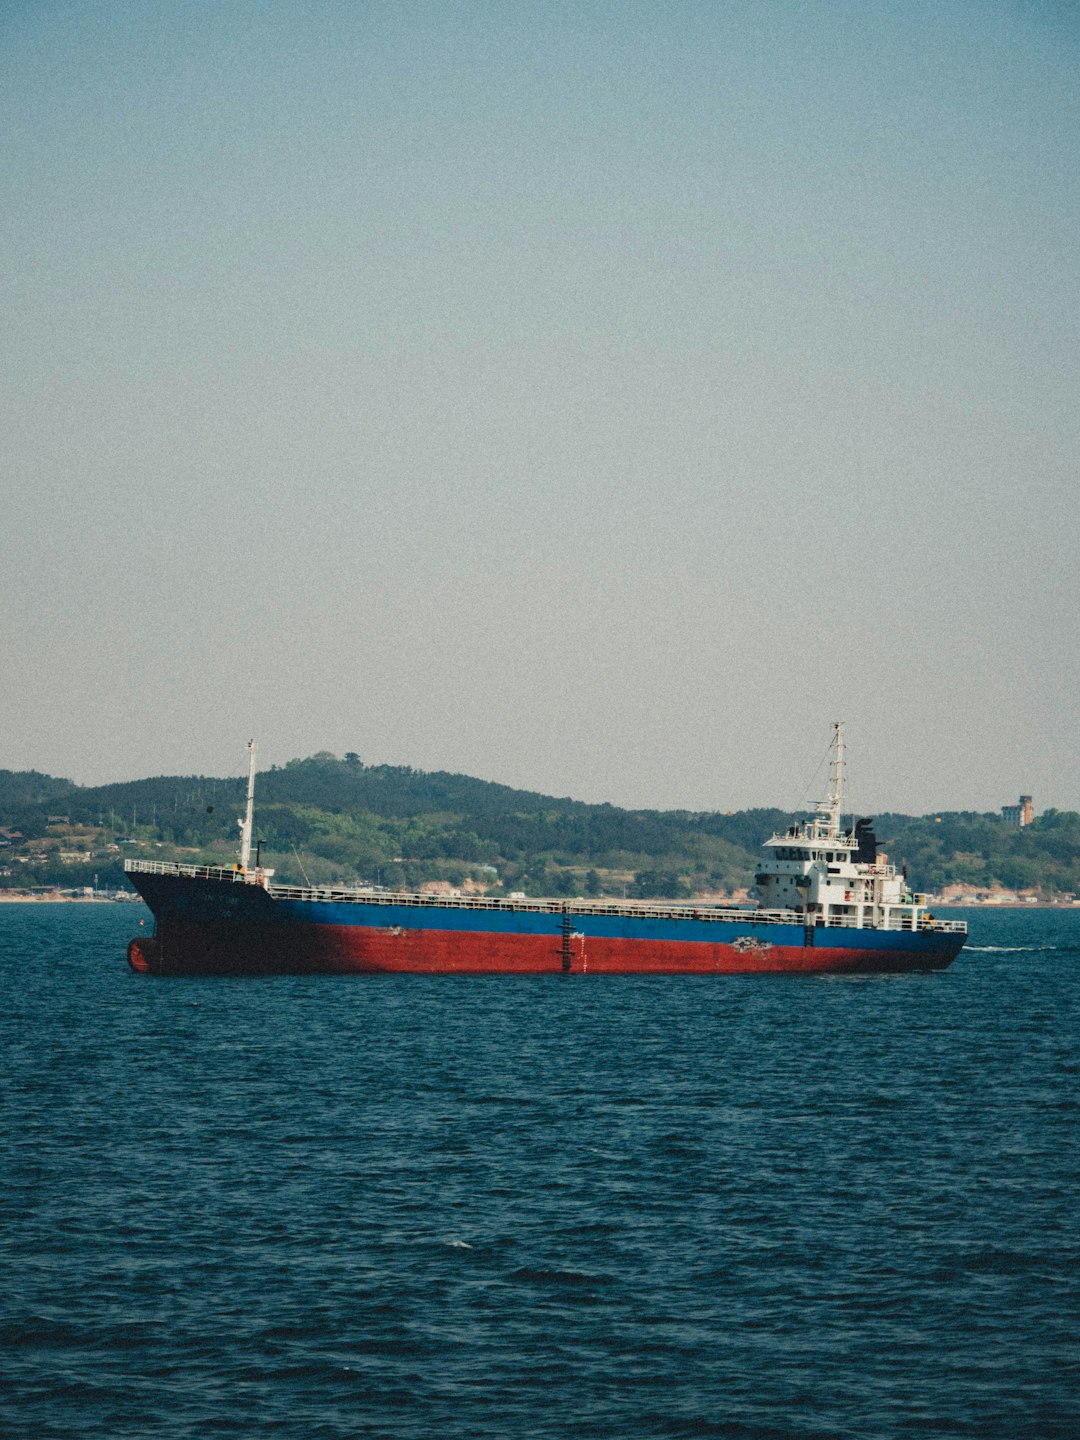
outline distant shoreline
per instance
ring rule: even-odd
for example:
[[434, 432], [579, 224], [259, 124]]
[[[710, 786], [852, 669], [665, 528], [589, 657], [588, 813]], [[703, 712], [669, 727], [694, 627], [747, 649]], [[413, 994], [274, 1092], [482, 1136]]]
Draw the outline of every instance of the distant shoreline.
[[1019, 902], [1015, 901], [1003, 902], [990, 901], [986, 902], [949, 903], [939, 902], [930, 907], [933, 911], [950, 909], [981, 910], [1080, 910], [1080, 902]]
[[137, 897], [130, 900], [116, 901], [110, 896], [104, 896], [38, 895], [11, 894], [0, 892], [0, 903], [93, 904], [125, 904], [136, 903]]

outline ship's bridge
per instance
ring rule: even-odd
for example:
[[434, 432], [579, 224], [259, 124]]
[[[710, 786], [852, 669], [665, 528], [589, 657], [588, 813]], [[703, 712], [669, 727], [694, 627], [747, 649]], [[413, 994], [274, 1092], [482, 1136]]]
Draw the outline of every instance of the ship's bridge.
[[791, 909], [807, 923], [875, 928], [898, 924], [906, 928], [918, 929], [925, 911], [925, 896], [910, 893], [905, 880], [878, 850], [870, 819], [858, 819], [849, 830], [841, 829], [843, 758], [843, 726], [836, 724], [830, 795], [818, 804], [815, 813], [764, 843], [766, 856], [755, 879], [762, 907]]
[[858, 821], [853, 830], [840, 831], [837, 818], [830, 816], [810, 819], [768, 839], [763, 846], [766, 855], [755, 878], [762, 906], [770, 908], [787, 908], [805, 916], [807, 923], [842, 924], [875, 927], [897, 923], [917, 929], [925, 909], [925, 896], [909, 893], [906, 881], [878, 850], [869, 819]]

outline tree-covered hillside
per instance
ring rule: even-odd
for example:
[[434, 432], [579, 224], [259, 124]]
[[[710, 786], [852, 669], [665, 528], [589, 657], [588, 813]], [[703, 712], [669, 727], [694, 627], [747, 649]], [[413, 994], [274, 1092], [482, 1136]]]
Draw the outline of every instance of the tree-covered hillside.
[[[395, 888], [437, 881], [505, 893], [664, 896], [729, 894], [752, 886], [758, 848], [764, 839], [796, 818], [775, 808], [726, 813], [631, 810], [550, 797], [460, 775], [363, 764], [355, 754], [341, 759], [324, 752], [259, 774], [255, 830], [263, 858], [283, 879], [375, 884]], [[163, 776], [99, 787], [84, 787], [33, 772], [0, 771], [0, 885], [121, 883], [124, 855], [232, 863], [246, 788], [243, 779]], [[1080, 891], [1080, 816], [1051, 810], [1021, 831], [992, 814], [884, 815], [875, 826], [883, 847], [896, 863], [906, 865], [912, 886], [934, 892], [950, 884], [1059, 893]]]
[[879, 816], [875, 826], [892, 858], [905, 864], [916, 888], [938, 891], [961, 884], [984, 890], [1037, 891], [1047, 894], [1080, 893], [1080, 814], [1050, 809], [1022, 829], [1008, 824], [996, 813], [957, 812], [917, 818], [893, 814]]

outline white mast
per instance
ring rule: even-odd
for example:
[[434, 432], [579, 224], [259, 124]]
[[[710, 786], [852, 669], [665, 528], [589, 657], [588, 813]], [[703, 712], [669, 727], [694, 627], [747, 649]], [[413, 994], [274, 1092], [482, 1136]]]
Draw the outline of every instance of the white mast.
[[256, 745], [254, 739], [248, 741], [249, 759], [249, 770], [245, 819], [237, 821], [241, 831], [240, 869], [245, 872], [249, 869], [253, 827], [253, 812], [256, 754]]
[[844, 755], [844, 722], [834, 722], [834, 746], [832, 788], [829, 800], [829, 815], [830, 835], [839, 836], [842, 795]]
[[816, 813], [818, 818], [814, 822], [814, 830], [817, 838], [837, 839], [840, 835], [840, 819], [842, 800], [844, 756], [844, 722], [835, 722], [832, 751], [831, 776], [831, 789], [828, 799], [819, 802]]

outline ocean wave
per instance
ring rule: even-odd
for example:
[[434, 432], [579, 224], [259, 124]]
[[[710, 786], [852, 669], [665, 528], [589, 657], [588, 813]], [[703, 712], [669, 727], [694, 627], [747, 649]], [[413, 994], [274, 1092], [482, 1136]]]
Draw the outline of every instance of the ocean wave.
[[989, 945], [980, 946], [968, 944], [964, 947], [965, 953], [1031, 953], [1036, 954], [1067, 953], [1071, 947], [1047, 946], [1023, 946]]

